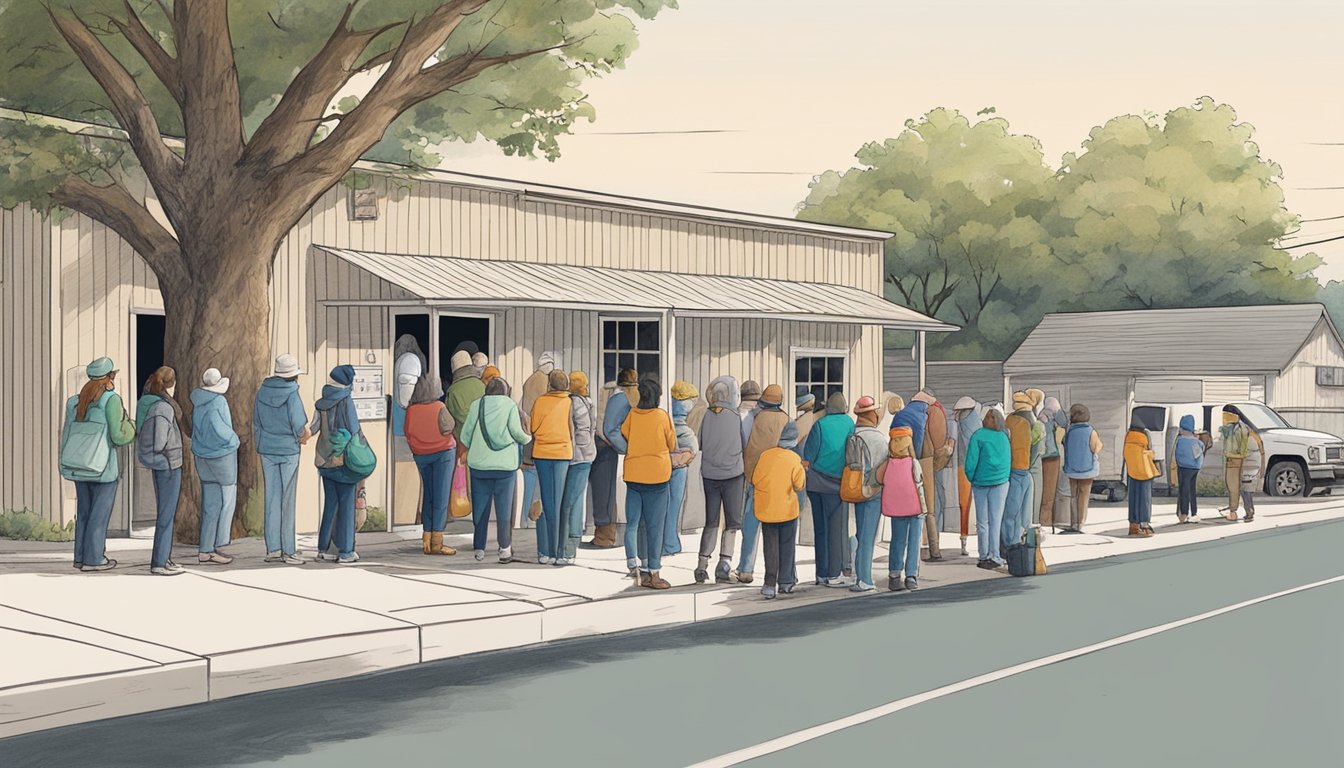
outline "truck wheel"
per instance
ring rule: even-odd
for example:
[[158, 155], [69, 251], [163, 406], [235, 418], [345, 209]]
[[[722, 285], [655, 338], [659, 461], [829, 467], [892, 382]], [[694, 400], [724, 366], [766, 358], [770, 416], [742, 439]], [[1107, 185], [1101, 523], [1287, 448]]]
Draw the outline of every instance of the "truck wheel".
[[1107, 494], [1107, 501], [1114, 503], [1127, 501], [1127, 487], [1122, 481], [1108, 485]]
[[1268, 494], [1275, 497], [1284, 497], [1307, 496], [1310, 492], [1310, 484], [1303, 466], [1295, 461], [1285, 460], [1274, 463], [1268, 472], [1266, 485]]

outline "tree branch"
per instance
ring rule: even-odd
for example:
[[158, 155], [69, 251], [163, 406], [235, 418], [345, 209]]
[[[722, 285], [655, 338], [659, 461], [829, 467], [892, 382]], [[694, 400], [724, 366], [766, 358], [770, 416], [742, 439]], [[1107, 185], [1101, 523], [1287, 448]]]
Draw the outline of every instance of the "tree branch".
[[132, 76], [82, 21], [49, 10], [49, 14], [62, 37], [109, 98], [112, 110], [128, 137], [142, 168], [161, 199], [170, 204], [180, 200], [178, 181], [183, 165], [182, 161], [163, 141], [158, 122], [148, 101]]
[[232, 167], [241, 156], [244, 146], [240, 88], [228, 17], [228, 3], [223, 0], [212, 0], [208, 2], [177, 0], [172, 7], [178, 37], [176, 43], [183, 94], [183, 120], [186, 136], [186, 165], [196, 186], [221, 184], [227, 177]]
[[52, 199], [60, 205], [84, 214], [110, 228], [132, 247], [150, 266], [163, 284], [185, 285], [187, 276], [178, 241], [124, 186], [115, 182], [105, 186], [98, 186], [76, 174], [65, 178], [51, 193]]
[[183, 93], [176, 60], [168, 54], [146, 27], [131, 5], [130, 0], [122, 0], [127, 19], [123, 21], [113, 18], [111, 22], [147, 63], [157, 78], [162, 82], [179, 106], [183, 104]]

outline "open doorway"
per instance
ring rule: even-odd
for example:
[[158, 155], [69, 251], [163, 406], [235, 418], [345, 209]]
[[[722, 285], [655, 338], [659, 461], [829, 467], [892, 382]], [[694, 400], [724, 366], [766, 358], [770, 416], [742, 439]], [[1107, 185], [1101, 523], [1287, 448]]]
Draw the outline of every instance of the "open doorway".
[[[420, 522], [421, 486], [413, 455], [404, 434], [406, 393], [401, 386], [400, 377], [404, 370], [413, 371], [419, 376], [431, 369], [431, 315], [426, 311], [394, 314], [393, 354], [393, 375], [388, 391], [391, 396], [390, 422], [392, 431], [393, 465], [391, 476], [390, 521], [392, 525], [413, 525]], [[418, 362], [401, 359], [409, 353], [419, 358]], [[401, 341], [407, 336], [415, 340], [413, 345]]]
[[446, 388], [452, 382], [451, 365], [451, 357], [461, 344], [468, 342], [474, 343], [480, 352], [485, 353], [495, 363], [491, 349], [490, 318], [481, 316], [472, 316], [440, 314], [438, 318], [438, 367], [441, 378]]
[[[131, 365], [120, 391], [130, 394], [127, 400], [132, 416], [142, 394], [145, 382], [152, 373], [164, 364], [166, 324], [163, 314], [132, 313], [132, 335]], [[129, 487], [129, 518], [126, 531], [132, 536], [152, 536], [157, 516], [152, 471], [143, 467], [135, 457], [134, 451], [128, 451], [122, 465], [123, 483]], [[114, 512], [113, 520], [123, 519]]]

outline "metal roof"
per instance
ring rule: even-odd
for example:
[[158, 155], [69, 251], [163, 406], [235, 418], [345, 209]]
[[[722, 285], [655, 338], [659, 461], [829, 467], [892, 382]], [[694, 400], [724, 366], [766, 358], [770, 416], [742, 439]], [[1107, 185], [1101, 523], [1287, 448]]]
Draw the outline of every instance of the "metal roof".
[[[619, 310], [644, 309], [675, 310], [679, 315], [719, 317], [763, 317], [871, 324], [906, 330], [951, 331], [957, 328], [856, 288], [819, 283], [492, 260], [436, 257], [366, 252], [314, 246], [405, 291], [407, 300], [448, 301], [455, 305], [491, 308], [517, 306]], [[331, 303], [369, 303], [368, 295], [333, 295], [329, 293], [318, 298]]]
[[1178, 309], [1047, 314], [1004, 364], [1004, 375], [1085, 370], [1156, 374], [1236, 374], [1280, 372], [1287, 367], [1319, 324], [1325, 323], [1338, 342], [1339, 336], [1321, 303]]

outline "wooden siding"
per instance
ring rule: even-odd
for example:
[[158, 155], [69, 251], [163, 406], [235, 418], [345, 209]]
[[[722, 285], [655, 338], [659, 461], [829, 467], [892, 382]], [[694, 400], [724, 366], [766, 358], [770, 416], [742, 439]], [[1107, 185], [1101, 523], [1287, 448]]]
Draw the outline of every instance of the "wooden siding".
[[1276, 380], [1270, 405], [1276, 408], [1286, 408], [1337, 409], [1344, 413], [1344, 387], [1320, 387], [1316, 385], [1316, 366], [1344, 367], [1344, 351], [1325, 323], [1321, 322], [1306, 340], [1302, 348], [1289, 365]]

